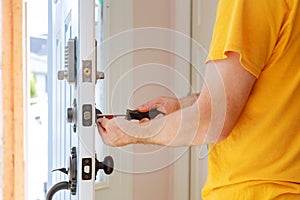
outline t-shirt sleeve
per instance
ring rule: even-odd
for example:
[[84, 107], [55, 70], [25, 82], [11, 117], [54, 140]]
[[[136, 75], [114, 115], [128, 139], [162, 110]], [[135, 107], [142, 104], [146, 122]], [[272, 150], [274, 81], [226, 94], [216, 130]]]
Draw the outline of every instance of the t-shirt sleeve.
[[277, 42], [280, 35], [280, 31], [285, 15], [286, 9], [286, 5], [283, 0], [273, 1], [275, 0], [219, 0], [216, 19], [213, 36], [207, 61], [222, 59], [226, 59], [226, 52], [233, 51], [240, 54], [240, 60], [243, 67], [252, 74], [258, 78], [261, 72], [269, 61], [271, 57]]

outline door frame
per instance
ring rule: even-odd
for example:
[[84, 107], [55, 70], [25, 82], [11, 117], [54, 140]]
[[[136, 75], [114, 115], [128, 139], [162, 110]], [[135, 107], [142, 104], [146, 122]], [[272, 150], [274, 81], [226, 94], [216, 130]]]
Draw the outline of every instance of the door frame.
[[[210, 44], [213, 31], [218, 0], [212, 0], [208, 1], [204, 0], [192, 0], [192, 38], [198, 45], [200, 44], [202, 48], [200, 52], [199, 49], [192, 49], [192, 62], [196, 65], [191, 67], [191, 82], [193, 90], [200, 92], [202, 86], [203, 80], [203, 75], [205, 71], [205, 60], [207, 59], [207, 55], [209, 51]], [[209, 153], [207, 145], [201, 145], [203, 146], [191, 147], [191, 170], [190, 193], [190, 200], [198, 199], [201, 200], [202, 198], [201, 193], [206, 181], [208, 170], [208, 155]]]

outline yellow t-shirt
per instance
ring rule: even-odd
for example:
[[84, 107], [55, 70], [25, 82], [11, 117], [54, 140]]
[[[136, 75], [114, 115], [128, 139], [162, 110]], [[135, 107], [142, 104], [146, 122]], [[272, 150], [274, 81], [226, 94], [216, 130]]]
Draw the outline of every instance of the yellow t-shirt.
[[228, 138], [220, 142], [210, 146], [208, 176], [207, 182], [202, 192], [204, 200], [255, 200], [286, 199], [291, 200], [300, 199], [300, 5], [299, 0], [220, 0], [217, 11], [217, 17], [208, 60], [226, 59], [225, 52], [232, 51], [240, 53], [242, 66], [258, 78], [251, 93], [248, 101], [237, 123]]

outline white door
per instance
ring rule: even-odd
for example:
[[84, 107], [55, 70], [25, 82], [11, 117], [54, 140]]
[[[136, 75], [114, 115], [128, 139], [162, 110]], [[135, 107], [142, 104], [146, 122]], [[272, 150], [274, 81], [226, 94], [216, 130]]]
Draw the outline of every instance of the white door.
[[[94, 115], [82, 114], [86, 111], [94, 112], [95, 105], [104, 112], [122, 113], [125, 109], [135, 105], [153, 96], [161, 94], [172, 94], [178, 96], [182, 96], [188, 93], [190, 88], [186, 84], [189, 79], [189, 63], [178, 57], [166, 56], [168, 63], [175, 66], [171, 73], [164, 65], [162, 72], [159, 64], [150, 66], [148, 72], [159, 75], [155, 81], [162, 82], [159, 88], [157, 84], [149, 85], [150, 79], [146, 79], [145, 83], [141, 82], [140, 75], [147, 63], [137, 70], [133, 67], [140, 62], [138, 52], [135, 55], [134, 45], [139, 45], [137, 40], [133, 39], [136, 32], [128, 32], [128, 29], [136, 28], [135, 15], [139, 15], [137, 5], [141, 1], [122, 0], [49, 0], [50, 18], [49, 34], [50, 42], [49, 81], [49, 176], [48, 187], [62, 181], [68, 180], [68, 176], [59, 172], [50, 172], [53, 169], [68, 167], [68, 163], [71, 147], [76, 147], [77, 156], [77, 188], [76, 195], [71, 195], [69, 191], [58, 192], [53, 199], [80, 199], [138, 200], [142, 199], [189, 200], [189, 149], [163, 148], [160, 153], [155, 146], [130, 146], [123, 148], [108, 148], [103, 145], [94, 125], [80, 123], [91, 116], [93, 121]], [[78, 84], [70, 84], [66, 81], [57, 81], [57, 71], [64, 70], [65, 48], [69, 40], [76, 38], [77, 72]], [[169, 23], [175, 25], [174, 29], [181, 28], [189, 34], [190, 26], [182, 19], [190, 20], [190, 1], [183, 2], [179, 0], [169, 0], [163, 4], [167, 9], [169, 14], [179, 17]], [[111, 176], [107, 176], [100, 171], [95, 182], [94, 170], [89, 171], [93, 165], [96, 151], [98, 160], [102, 161], [106, 155], [112, 155], [115, 163], [115, 170]], [[82, 69], [86, 63], [93, 74], [97, 71], [104, 71], [106, 77], [95, 85], [94, 74], [91, 81], [84, 81], [84, 74], [89, 72]], [[76, 107], [76, 133], [73, 133], [73, 123], [67, 123], [67, 108], [73, 108]], [[82, 169], [86, 172], [92, 172], [88, 180], [82, 180]], [[84, 158], [93, 160], [90, 166], [82, 168]], [[173, 38], [167, 38], [167, 43], [175, 41], [177, 35], [172, 32]], [[180, 49], [181, 43], [176, 43], [171, 49]], [[160, 8], [160, 1], [156, 0], [155, 7]], [[161, 44], [154, 44], [154, 48], [159, 50]], [[143, 92], [148, 89], [152, 91], [145, 96]], [[183, 17], [177, 16], [177, 12], [185, 13]], [[94, 48], [96, 39], [99, 47]], [[121, 52], [125, 50], [124, 54], [116, 55]], [[87, 111], [82, 105], [87, 105]], [[145, 158], [146, 153], [151, 156]], [[181, 79], [184, 85], [179, 84]], [[148, 8], [142, 7], [140, 11]], [[158, 33], [155, 28], [153, 33]], [[97, 70], [94, 69], [97, 62]], [[168, 89], [164, 89], [167, 83]], [[163, 8], [160, 13], [164, 13]], [[109, 66], [107, 62], [112, 62]], [[118, 37], [114, 37], [117, 33]], [[189, 57], [189, 53], [185, 56]]]
[[[94, 200], [96, 188], [100, 188], [111, 194], [113, 189], [125, 182], [129, 188], [131, 183], [126, 182], [126, 178], [120, 177], [121, 181], [114, 181], [107, 177], [100, 170], [96, 178], [95, 160], [96, 152], [98, 161], [102, 161], [109, 152], [100, 141], [98, 136], [95, 124], [95, 108], [103, 108], [103, 93], [101, 85], [97, 88], [100, 94], [96, 94], [96, 76], [98, 69], [96, 70], [96, 64], [101, 62], [101, 51], [97, 51], [95, 47], [96, 39], [101, 40], [102, 35], [98, 33], [96, 38], [95, 29], [101, 30], [102, 26], [102, 2], [93, 0], [49, 0], [49, 25], [49, 50], [50, 54], [49, 59], [49, 114], [49, 171], [48, 188], [61, 182], [72, 180], [71, 190], [62, 190], [54, 194], [53, 199], [89, 199]], [[131, 190], [121, 186], [127, 194], [118, 195], [124, 199], [130, 199]], [[67, 175], [61, 171], [50, 172], [52, 169], [68, 169]], [[71, 155], [71, 147], [75, 147], [76, 157]], [[60, 78], [65, 78], [67, 81], [58, 81], [57, 76], [58, 70]], [[74, 61], [74, 67], [69, 63]], [[73, 173], [73, 169], [77, 170], [77, 173]], [[119, 177], [116, 172], [114, 176]], [[71, 59], [76, 56], [76, 60]], [[102, 68], [98, 64], [97, 68]], [[71, 122], [67, 124], [67, 119]], [[68, 49], [64, 48], [68, 45]], [[97, 84], [101, 84], [100, 80]]]

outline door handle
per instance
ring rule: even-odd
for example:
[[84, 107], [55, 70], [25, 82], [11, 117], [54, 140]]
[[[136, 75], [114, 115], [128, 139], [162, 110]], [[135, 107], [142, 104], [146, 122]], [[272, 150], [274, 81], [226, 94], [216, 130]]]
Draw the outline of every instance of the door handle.
[[[70, 190], [72, 195], [76, 195], [77, 185], [77, 156], [76, 147], [72, 147], [71, 150], [70, 161], [69, 165], [71, 165], [67, 168], [61, 168], [53, 170], [51, 172], [58, 171], [68, 175], [70, 180], [66, 181], [62, 181], [57, 183], [51, 187], [47, 193], [46, 198], [46, 200], [52, 200], [53, 196], [58, 192], [62, 190]], [[113, 172], [114, 168], [114, 162], [112, 157], [110, 156], [106, 156], [102, 162], [99, 162], [96, 157], [95, 160], [95, 176], [99, 170], [103, 170], [105, 174], [109, 175]], [[83, 157], [82, 163], [83, 167], [82, 168], [83, 172], [82, 173], [83, 180], [85, 175], [90, 176], [92, 172], [89, 170], [90, 171], [85, 171], [85, 167], [89, 167], [89, 169], [93, 169], [91, 165], [87, 165], [90, 163], [85, 162], [85, 161]]]

